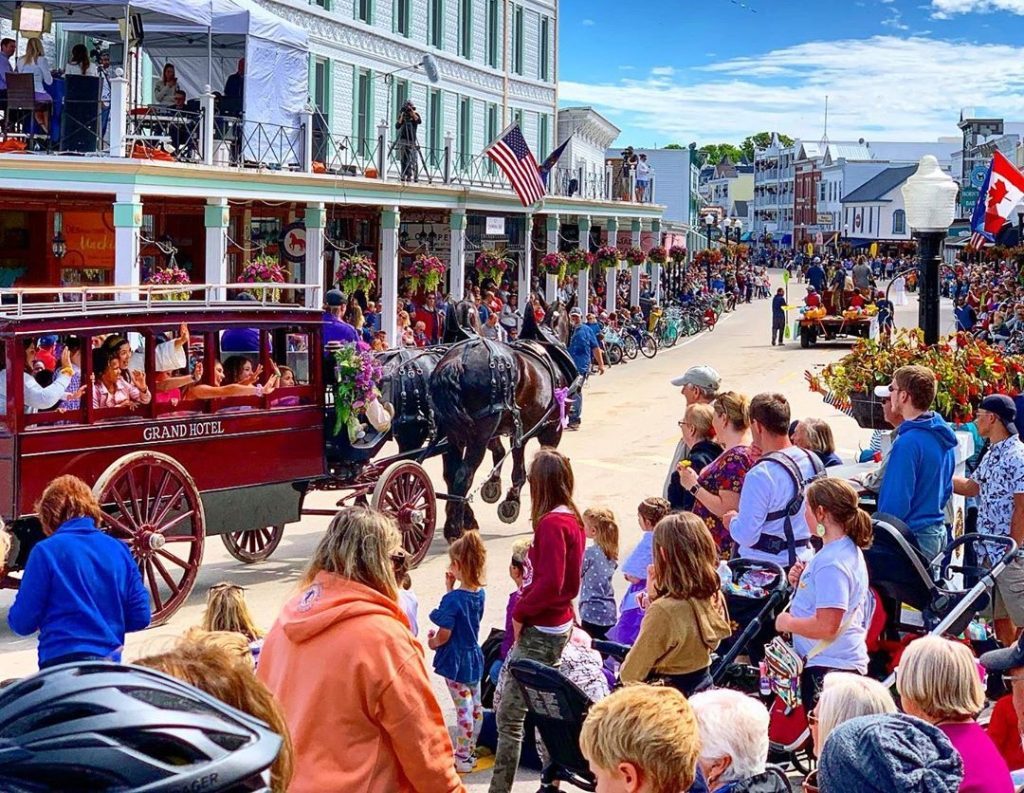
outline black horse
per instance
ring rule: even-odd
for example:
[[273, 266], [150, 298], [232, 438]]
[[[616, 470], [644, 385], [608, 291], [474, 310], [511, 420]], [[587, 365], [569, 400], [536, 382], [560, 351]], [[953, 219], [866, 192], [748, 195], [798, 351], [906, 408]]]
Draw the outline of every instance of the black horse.
[[[437, 430], [449, 443], [444, 455], [444, 473], [449, 495], [446, 510], [445, 537], [451, 540], [460, 536], [467, 529], [479, 529], [471, 506], [464, 500], [489, 447], [497, 462], [505, 455], [499, 436], [510, 436], [513, 461], [512, 484], [498, 510], [500, 519], [511, 524], [518, 516], [521, 490], [526, 478], [524, 445], [533, 436], [544, 446], [557, 446], [562, 434], [561, 405], [579, 378], [565, 349], [549, 330], [538, 328], [531, 312], [527, 310], [519, 340], [510, 345], [474, 335], [453, 345], [438, 363], [429, 383]], [[451, 306], [448, 316], [479, 323], [476, 306], [468, 302]], [[446, 340], [465, 333], [465, 326], [456, 321], [457, 328], [446, 328]]]
[[429, 392], [429, 380], [434, 370], [447, 348], [436, 346], [425, 348], [401, 348], [379, 353], [376, 358], [382, 367], [381, 393], [382, 401], [393, 406], [392, 434], [401, 452], [422, 448], [436, 437], [434, 414]]

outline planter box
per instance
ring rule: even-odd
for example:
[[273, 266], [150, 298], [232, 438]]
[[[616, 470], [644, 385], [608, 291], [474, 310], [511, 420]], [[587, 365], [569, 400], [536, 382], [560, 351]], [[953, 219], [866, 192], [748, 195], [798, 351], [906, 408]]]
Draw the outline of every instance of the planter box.
[[853, 417], [861, 428], [889, 430], [893, 427], [885, 420], [883, 410], [882, 401], [873, 394], [855, 393], [850, 395], [850, 400]]

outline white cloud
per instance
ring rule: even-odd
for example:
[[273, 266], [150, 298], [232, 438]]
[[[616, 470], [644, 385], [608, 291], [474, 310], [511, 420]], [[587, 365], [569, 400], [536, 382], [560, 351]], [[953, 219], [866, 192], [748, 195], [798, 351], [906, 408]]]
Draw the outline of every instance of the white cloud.
[[592, 26], [596, 25], [594, 20], [589, 18], [586, 18], [581, 21], [582, 26]]
[[948, 19], [958, 14], [979, 13], [987, 13], [1001, 11], [1020, 15], [1024, 15], [1024, 0], [931, 0], [932, 17], [939, 19]]
[[603, 109], [629, 108], [625, 124], [639, 135], [646, 133], [650, 140], [739, 140], [755, 131], [772, 129], [816, 140], [822, 132], [824, 97], [829, 95], [829, 135], [834, 139], [934, 140], [941, 135], [957, 135], [958, 109], [969, 106], [1007, 119], [1024, 117], [1024, 47], [947, 41], [923, 37], [877, 36], [861, 40], [813, 41], [761, 54], [715, 62], [669, 76], [650, 72], [646, 77], [624, 78], [603, 85], [565, 80], [559, 86], [560, 97], [568, 102], [587, 104]]
[[882, 20], [881, 25], [892, 28], [896, 30], [903, 31], [908, 30], [910, 27], [902, 22], [902, 14], [898, 9], [894, 7], [890, 9], [890, 16], [887, 18]]
[[650, 73], [653, 76], [660, 77], [673, 76], [675, 73], [675, 69], [670, 66], [659, 66], [651, 68]]

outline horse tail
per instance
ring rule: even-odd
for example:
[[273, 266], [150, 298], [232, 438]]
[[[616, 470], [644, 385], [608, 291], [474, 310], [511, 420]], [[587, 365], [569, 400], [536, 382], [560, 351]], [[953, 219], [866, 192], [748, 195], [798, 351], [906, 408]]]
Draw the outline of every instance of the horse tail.
[[449, 428], [461, 426], [467, 427], [473, 422], [471, 417], [466, 411], [461, 397], [462, 379], [466, 369], [460, 357], [454, 356], [447, 360], [442, 359], [435, 368], [431, 377], [431, 394], [438, 427], [442, 434], [446, 434]]

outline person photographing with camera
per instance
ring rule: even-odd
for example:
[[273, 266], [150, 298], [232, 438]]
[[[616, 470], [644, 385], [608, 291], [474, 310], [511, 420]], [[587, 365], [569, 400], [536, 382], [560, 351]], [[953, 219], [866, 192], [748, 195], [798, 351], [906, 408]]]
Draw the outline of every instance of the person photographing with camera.
[[396, 139], [400, 160], [402, 181], [418, 181], [418, 152], [417, 129], [421, 122], [421, 118], [411, 100], [407, 100], [402, 106], [396, 124], [397, 134]]

